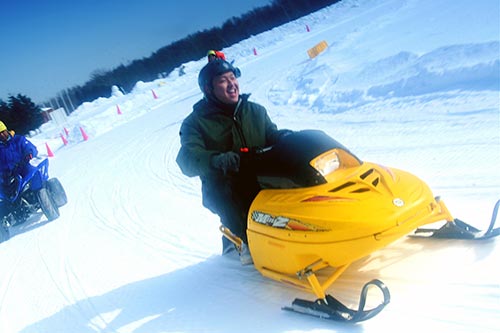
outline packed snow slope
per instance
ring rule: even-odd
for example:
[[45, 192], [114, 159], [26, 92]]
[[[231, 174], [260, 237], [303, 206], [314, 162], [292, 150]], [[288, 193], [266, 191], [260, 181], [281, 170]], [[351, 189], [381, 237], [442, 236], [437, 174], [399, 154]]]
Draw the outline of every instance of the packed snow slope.
[[[220, 256], [221, 244], [218, 218], [202, 207], [199, 179], [184, 177], [174, 161], [179, 147], [179, 126], [201, 94], [197, 86], [197, 74], [206, 59], [186, 64], [186, 75], [179, 77], [175, 71], [169, 77], [152, 82], [138, 82], [133, 91], [125, 95], [118, 94], [79, 106], [64, 125], [48, 124], [33, 139], [44, 156], [47, 143], [56, 156], [50, 158], [50, 174], [64, 184], [69, 200], [58, 219], [49, 223], [41, 216], [13, 229], [12, 238], [0, 246], [0, 333], [48, 333], [133, 332], [137, 333], [190, 332], [497, 332], [500, 325], [500, 240], [476, 241], [403, 239], [353, 264], [328, 291], [350, 306], [356, 307], [362, 284], [376, 277], [385, 282], [392, 294], [391, 303], [376, 317], [359, 325], [346, 325], [280, 310], [297, 298], [314, 299], [311, 295], [261, 276], [252, 266], [241, 267], [237, 256]], [[495, 0], [468, 1], [446, 0], [347, 0], [222, 50], [241, 70], [240, 89], [252, 93], [251, 99], [265, 106], [279, 128], [323, 130], [351, 149], [361, 159], [409, 171], [423, 179], [447, 204], [453, 215], [484, 230], [490, 220], [492, 206], [500, 197], [500, 100], [500, 71], [499, 2]], [[314, 60], [308, 57], [307, 50], [323, 40], [330, 46]], [[69, 144], [64, 146], [60, 136], [67, 128]], [[90, 137], [83, 142], [80, 128]]]

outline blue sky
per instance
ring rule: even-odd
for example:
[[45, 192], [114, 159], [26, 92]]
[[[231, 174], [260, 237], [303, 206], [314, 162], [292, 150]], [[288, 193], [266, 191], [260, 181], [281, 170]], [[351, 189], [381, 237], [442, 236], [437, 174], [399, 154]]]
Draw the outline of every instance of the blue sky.
[[40, 103], [56, 94], [63, 89], [78, 85], [84, 84], [95, 70], [109, 70], [123, 63], [149, 56], [158, 49], [197, 31], [221, 25], [227, 18], [237, 17], [254, 8], [270, 4], [272, 0], [229, 0], [207, 1], [186, 0], [180, 1], [158, 0], [82, 0], [78, 1], [36, 0], [23, 0], [21, 1], [2, 1], [0, 5], [0, 99], [6, 100], [9, 94], [14, 95], [20, 93], [29, 97], [36, 103]]

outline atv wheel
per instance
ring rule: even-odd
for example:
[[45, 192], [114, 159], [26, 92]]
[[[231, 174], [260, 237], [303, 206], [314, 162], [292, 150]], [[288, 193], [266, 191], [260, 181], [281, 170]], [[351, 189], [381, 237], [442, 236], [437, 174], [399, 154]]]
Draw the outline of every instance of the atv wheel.
[[52, 198], [56, 206], [59, 207], [64, 206], [67, 202], [67, 197], [64, 189], [62, 185], [58, 179], [56, 178], [52, 178], [47, 181], [47, 186], [51, 195]]
[[0, 243], [1, 243], [9, 239], [10, 237], [8, 228], [7, 228], [0, 224]]
[[58, 208], [54, 202], [52, 198], [48, 189], [46, 188], [41, 188], [37, 193], [38, 200], [42, 211], [48, 220], [49, 221], [56, 219], [60, 216]]

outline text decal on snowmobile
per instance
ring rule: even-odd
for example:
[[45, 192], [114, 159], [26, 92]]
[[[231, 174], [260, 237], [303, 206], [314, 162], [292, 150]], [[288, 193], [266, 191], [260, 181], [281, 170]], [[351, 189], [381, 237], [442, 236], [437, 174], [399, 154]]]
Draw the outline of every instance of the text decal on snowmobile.
[[269, 214], [263, 212], [257, 211], [253, 211], [251, 214], [252, 220], [258, 223], [277, 228], [293, 230], [312, 231], [325, 231], [325, 229], [320, 228], [316, 226], [283, 216], [273, 216]]

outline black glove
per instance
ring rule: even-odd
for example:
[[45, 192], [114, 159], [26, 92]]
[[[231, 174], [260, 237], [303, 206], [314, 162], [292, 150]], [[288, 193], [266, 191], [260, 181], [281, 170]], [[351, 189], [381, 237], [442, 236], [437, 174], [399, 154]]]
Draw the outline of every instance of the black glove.
[[25, 161], [28, 162], [33, 158], [33, 155], [30, 153], [25, 156]]
[[211, 158], [211, 164], [214, 168], [222, 171], [225, 176], [229, 172], [238, 172], [240, 164], [240, 156], [236, 153], [231, 151], [229, 152], [223, 153], [216, 155]]

